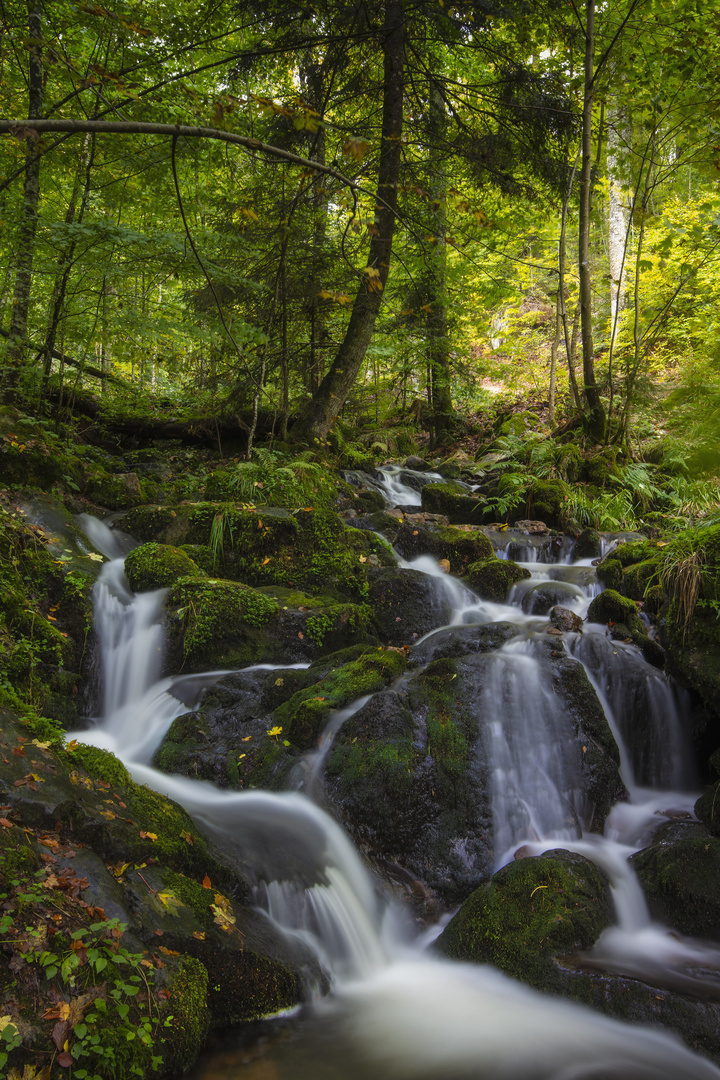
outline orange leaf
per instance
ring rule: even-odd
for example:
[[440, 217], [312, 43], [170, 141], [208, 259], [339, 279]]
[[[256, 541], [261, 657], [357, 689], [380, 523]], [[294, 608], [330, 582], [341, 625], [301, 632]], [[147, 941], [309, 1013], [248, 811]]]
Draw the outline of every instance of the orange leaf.
[[208, 889], [212, 888], [211, 880], [208, 875], [205, 875], [202, 884], [204, 888]]

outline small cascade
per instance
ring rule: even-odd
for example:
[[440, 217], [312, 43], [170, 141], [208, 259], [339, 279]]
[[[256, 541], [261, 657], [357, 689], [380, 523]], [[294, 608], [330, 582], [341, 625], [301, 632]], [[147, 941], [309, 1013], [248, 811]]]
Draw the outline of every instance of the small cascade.
[[547, 674], [535, 655], [532, 638], [514, 639], [484, 658], [483, 679], [476, 707], [478, 717], [486, 717], [484, 754], [491, 763], [492, 805], [496, 869], [505, 864], [522, 841], [552, 836], [558, 843], [577, 838], [581, 834], [582, 788], [576, 765], [573, 742], [568, 739], [570, 729]]
[[[487, 967], [430, 960], [401, 939], [346, 833], [319, 808], [299, 793], [222, 791], [211, 784], [158, 772], [148, 763], [173, 718], [196, 704], [204, 686], [222, 676], [220, 672], [157, 680], [162, 655], [161, 594], [133, 598], [122, 573], [121, 555], [105, 540], [110, 561], [103, 570], [96, 594], [105, 676], [112, 688], [105, 697], [107, 711], [94, 729], [77, 737], [113, 748], [137, 780], [181, 803], [212, 840], [254, 874], [257, 906], [288, 935], [311, 945], [333, 982], [333, 994], [316, 1009], [316, 1019], [287, 1050], [280, 1043], [267, 1071], [278, 1080], [312, 1080], [321, 1073], [329, 1080], [405, 1080], [578, 1080], [600, 1076], [624, 1080], [720, 1080], [720, 1070], [661, 1032], [624, 1025], [566, 1001], [536, 993]], [[592, 841], [582, 836], [582, 795], [558, 720], [561, 713], [541, 661], [543, 641], [535, 632], [547, 628], [547, 616], [528, 616], [511, 603], [486, 606], [461, 585], [429, 565], [424, 570], [442, 579], [452, 601], [454, 626], [466, 621], [474, 609], [477, 622], [510, 619], [526, 632], [482, 660], [486, 676], [478, 708], [492, 717], [484, 750], [494, 760], [493, 795], [497, 846], [508, 849], [526, 837], [541, 850], [559, 844], [586, 853], [611, 873], [619, 912], [617, 934], [640, 941], [653, 928], [625, 855], [634, 848], [623, 837], [646, 831], [651, 810], [637, 807], [631, 822], [619, 813], [612, 821], [615, 838]], [[337, 713], [309, 772], [319, 769], [333, 735], [348, 714]], [[596, 961], [621, 954], [609, 935], [598, 943]], [[690, 947], [678, 939], [674, 963], [686, 966]], [[711, 966], [708, 953], [695, 951], [696, 966]], [[245, 1076], [241, 1063], [227, 1076]], [[647, 694], [654, 710], [661, 707], [652, 692]], [[133, 647], [136, 636], [145, 640], [143, 649]], [[666, 957], [672, 951], [665, 934]]]
[[444, 482], [442, 476], [434, 472], [422, 472], [395, 465], [380, 466], [372, 476], [365, 472], [347, 471], [343, 473], [344, 479], [354, 486], [365, 487], [378, 491], [382, 494], [388, 508], [416, 506], [420, 506], [420, 493], [423, 486], [430, 483]]

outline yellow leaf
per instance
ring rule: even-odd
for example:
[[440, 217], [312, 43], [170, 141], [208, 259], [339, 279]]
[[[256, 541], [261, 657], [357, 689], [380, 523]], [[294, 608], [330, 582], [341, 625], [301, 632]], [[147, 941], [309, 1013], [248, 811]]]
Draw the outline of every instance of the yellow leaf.
[[281, 734], [283, 729], [279, 726], [275, 726], [267, 730], [267, 734], [272, 737], [276, 737]]
[[185, 841], [190, 846], [194, 845], [195, 841], [193, 836], [187, 830], [181, 830], [181, 836]]
[[139, 834], [141, 838], [150, 840], [154, 843], [158, 838], [156, 833], [143, 831], [141, 830]]

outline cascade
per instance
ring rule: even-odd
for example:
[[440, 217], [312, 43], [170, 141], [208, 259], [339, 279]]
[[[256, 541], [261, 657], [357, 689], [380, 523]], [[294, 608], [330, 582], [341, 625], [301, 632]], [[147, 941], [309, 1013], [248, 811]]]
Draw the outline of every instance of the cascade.
[[[302, 794], [223, 791], [208, 783], [160, 773], [149, 764], [172, 720], [197, 702], [204, 686], [222, 677], [222, 672], [160, 680], [162, 593], [133, 597], [122, 572], [122, 554], [111, 531], [95, 521], [84, 525], [108, 557], [96, 587], [97, 629], [103, 652], [104, 713], [92, 729], [76, 737], [114, 750], [135, 778], [181, 803], [211, 838], [255, 868], [257, 904], [278, 927], [310, 944], [331, 978], [333, 988], [287, 1047], [279, 1046], [267, 1073], [281, 1080], [368, 1080], [438, 1080], [577, 1080], [594, 1077], [646, 1080], [720, 1080], [720, 1070], [663, 1033], [614, 1021], [568, 1001], [536, 993], [490, 968], [431, 959], [404, 937], [343, 830]], [[412, 565], [446, 581], [455, 624], [513, 620], [524, 633], [489, 656], [484, 705], [499, 714], [484, 749], [493, 763], [493, 814], [499, 860], [524, 840], [539, 852], [561, 844], [594, 859], [610, 874], [619, 922], [598, 944], [590, 961], [621, 971], [676, 973], [679, 981], [696, 979], [693, 969], [720, 967], [720, 959], [709, 945], [683, 940], [652, 924], [639, 886], [627, 861], [659, 807], [691, 805], [688, 792], [657, 793], [651, 786], [667, 779], [656, 764], [644, 762], [626, 781], [632, 796], [629, 815], [621, 807], [609, 817], [607, 838], [582, 836], [582, 793], [558, 746], [557, 713], [536, 648], [547, 617], [523, 613], [515, 603], [487, 605], [427, 561]], [[596, 663], [583, 644], [573, 646], [598, 686], [610, 679], [604, 703], [622, 743], [622, 731], [614, 716], [614, 662]], [[317, 753], [306, 760], [306, 770], [317, 779], [327, 747], [341, 724], [362, 701], [334, 716]], [[647, 707], [667, 720], [668, 698], [652, 681], [645, 670]], [[588, 606], [594, 584], [578, 585], [571, 607], [581, 615]], [[669, 728], [676, 729], [678, 754], [684, 754], [678, 726], [671, 718]], [[241, 1061], [223, 1076], [245, 1076]], [[678, 785], [688, 774], [671, 774]], [[623, 660], [627, 649], [612, 652]]]

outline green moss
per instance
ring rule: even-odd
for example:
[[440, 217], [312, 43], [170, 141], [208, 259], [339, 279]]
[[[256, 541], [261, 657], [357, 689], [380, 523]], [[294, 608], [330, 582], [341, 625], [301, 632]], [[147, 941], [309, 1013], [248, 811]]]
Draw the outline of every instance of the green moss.
[[142, 506], [131, 509], [123, 515], [121, 526], [136, 539], [143, 542], [147, 542], [159, 539], [165, 531], [171, 527], [177, 517], [177, 511], [169, 507], [151, 506]]
[[195, 667], [205, 660], [221, 665], [238, 667], [250, 664], [263, 655], [264, 639], [260, 631], [279, 614], [279, 605], [276, 600], [240, 583], [217, 579], [182, 578], [176, 583], [168, 597], [171, 641], [181, 641], [183, 656], [188, 665]]
[[562, 527], [566, 513], [565, 508], [567, 498], [569, 494], [568, 486], [562, 480], [537, 480], [532, 483], [528, 497], [528, 517], [541, 520], [551, 527]]
[[429, 554], [438, 560], [447, 559], [452, 573], [461, 577], [466, 573], [470, 565], [480, 560], [494, 558], [494, 552], [491, 542], [484, 533], [477, 530], [466, 531], [458, 528], [439, 528], [432, 526], [415, 527], [405, 522], [399, 531], [396, 540], [396, 546], [405, 559], [412, 559], [423, 554]]
[[175, 1072], [184, 1072], [192, 1065], [201, 1050], [209, 1028], [210, 1016], [207, 1004], [209, 977], [205, 965], [193, 957], [183, 956], [172, 979], [168, 1009], [172, 1018], [170, 1025], [170, 1037], [166, 1039], [164, 1046], [167, 1052], [165, 1058], [167, 1066]]
[[639, 617], [636, 603], [612, 589], [605, 589], [600, 595], [594, 598], [588, 610], [588, 621], [601, 624], [614, 623], [624, 623], [633, 635], [637, 633], [645, 636], [645, 629]]
[[421, 493], [421, 501], [423, 510], [429, 513], [441, 514], [447, 517], [451, 524], [478, 524], [482, 521], [483, 507], [483, 501], [476, 496], [469, 496], [465, 490], [450, 483], [431, 483], [423, 486]]
[[123, 476], [118, 476], [103, 474], [97, 474], [89, 479], [85, 487], [84, 494], [91, 501], [110, 510], [126, 510], [144, 503], [146, 497], [141, 483], [136, 474], [127, 474]]
[[273, 724], [282, 727], [282, 736], [299, 749], [308, 749], [314, 744], [331, 711], [342, 707], [361, 696], [376, 692], [404, 671], [406, 662], [404, 656], [396, 651], [379, 649], [361, 656], [357, 659], [327, 673], [321, 682], [298, 692], [276, 710], [273, 716]]
[[166, 544], [151, 542], [134, 549], [125, 558], [125, 572], [131, 587], [135, 593], [170, 587], [183, 577], [204, 576], [204, 572], [198, 566], [185, 552]]
[[597, 568], [597, 576], [607, 589], [619, 591], [622, 586], [623, 576], [622, 566], [619, 560], [614, 558], [610, 558], [603, 561]]
[[645, 560], [627, 567], [623, 575], [622, 588], [624, 594], [634, 600], [644, 600], [647, 590], [654, 584], [658, 584], [662, 569], [662, 559], [659, 555], [654, 558]]
[[482, 598], [498, 603], [504, 602], [512, 586], [517, 582], [531, 577], [530, 571], [509, 560], [501, 560], [494, 557], [473, 562], [467, 570], [466, 579], [474, 591]]
[[533, 986], [547, 990], [557, 984], [553, 958], [580, 949], [588, 949], [612, 921], [612, 904], [608, 882], [596, 866], [581, 856], [557, 850], [537, 858], [526, 858], [504, 866], [490, 882], [476, 890], [465, 902], [436, 942], [437, 950], [454, 959], [493, 964], [505, 972]]
[[[633, 857], [633, 863], [650, 903], [652, 913], [685, 934], [720, 939], [720, 899], [716, 885], [720, 874], [720, 840], [708, 836], [704, 829], [669, 826], [659, 831], [656, 843]], [[685, 838], [686, 831], [693, 833]]]
[[103, 781], [115, 787], [124, 787], [132, 782], [128, 771], [120, 760], [111, 752], [94, 746], [78, 742], [72, 752], [65, 753], [65, 760], [72, 767], [78, 764], [94, 779]]
[[594, 558], [600, 555], [601, 543], [600, 533], [595, 528], [585, 528], [575, 542], [572, 554], [573, 559]]
[[522, 412], [516, 413], [501, 422], [498, 431], [498, 435], [502, 437], [509, 436], [524, 436], [528, 431], [532, 431], [539, 426], [539, 415], [527, 410]]

